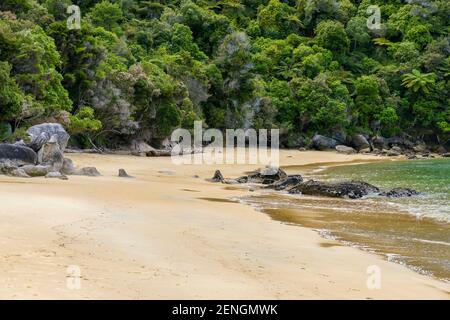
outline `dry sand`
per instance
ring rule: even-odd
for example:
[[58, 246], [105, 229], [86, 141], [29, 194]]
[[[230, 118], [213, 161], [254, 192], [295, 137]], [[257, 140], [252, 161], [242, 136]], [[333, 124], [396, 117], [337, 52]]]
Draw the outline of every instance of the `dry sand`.
[[[143, 158], [128, 156], [68, 154], [78, 166], [97, 166], [103, 177], [83, 177], [71, 176], [68, 181], [40, 178], [22, 179], [0, 176], [0, 299], [207, 299], [362, 299], [373, 298], [450, 299], [450, 285], [415, 273], [400, 265], [385, 261], [381, 257], [352, 248], [334, 245], [333, 241], [323, 239], [315, 231], [274, 221], [268, 215], [255, 211], [250, 207], [225, 200], [249, 192], [204, 181], [219, 167], [226, 176], [233, 177], [255, 168], [255, 165], [174, 165], [169, 158]], [[374, 159], [366, 155], [344, 155], [328, 152], [281, 151], [281, 165], [299, 165]], [[381, 271], [381, 289], [369, 290], [366, 284], [368, 278], [367, 267], [377, 264]], [[81, 270], [81, 289], [69, 289], [67, 284], [73, 281], [66, 269], [74, 264]], [[134, 179], [118, 178], [118, 168], [125, 168]]]

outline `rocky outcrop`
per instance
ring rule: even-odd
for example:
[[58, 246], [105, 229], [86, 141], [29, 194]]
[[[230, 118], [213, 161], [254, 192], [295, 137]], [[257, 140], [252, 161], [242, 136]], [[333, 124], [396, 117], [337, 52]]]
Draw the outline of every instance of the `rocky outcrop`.
[[337, 140], [317, 134], [313, 136], [312, 141], [312, 147], [318, 150], [332, 150], [339, 144]]
[[427, 147], [424, 143], [420, 143], [418, 144], [414, 146], [413, 146], [412, 150], [417, 153], [422, 153], [427, 151]]
[[212, 178], [210, 179], [208, 179], [208, 181], [213, 182], [223, 182], [224, 180], [224, 178], [220, 170], [216, 170]]
[[289, 193], [296, 194], [300, 193], [302, 194], [318, 196], [335, 197], [355, 199], [363, 197], [373, 193], [377, 193], [380, 191], [377, 187], [367, 183], [366, 182], [356, 181], [333, 183], [320, 182], [313, 180], [306, 181], [308, 182], [301, 183], [294, 187], [289, 190]]
[[21, 167], [29, 176], [34, 177], [46, 176], [50, 170], [49, 166], [41, 165], [26, 165]]
[[355, 154], [356, 152], [356, 150], [354, 148], [343, 145], [337, 145], [335, 148], [338, 153], [349, 154]]
[[131, 143], [131, 152], [133, 155], [140, 156], [147, 156], [147, 154], [155, 150], [155, 149], [142, 140], [133, 140]]
[[380, 193], [381, 196], [392, 197], [390, 198], [409, 197], [414, 196], [420, 194], [420, 193], [415, 190], [407, 188], [394, 188], [394, 189]]
[[68, 158], [64, 158], [63, 163], [62, 170], [61, 168], [61, 173], [68, 175], [72, 175], [73, 174], [76, 172], [76, 169], [74, 165], [72, 160]]
[[32, 149], [25, 146], [20, 145], [6, 144], [0, 144], [0, 162], [9, 162], [9, 164], [16, 166], [20, 166], [30, 164], [36, 164], [37, 160], [37, 154]]
[[[246, 181], [244, 182], [252, 183], [271, 184], [275, 182], [283, 179], [287, 177], [287, 175], [282, 169], [275, 167], [265, 167], [267, 168], [260, 169], [248, 175]], [[241, 177], [237, 179], [241, 181], [242, 184], [245, 179]]]
[[341, 198], [358, 199], [370, 195], [377, 195], [389, 197], [411, 197], [420, 193], [410, 188], [395, 188], [391, 190], [381, 192], [379, 188], [366, 182], [360, 181], [347, 181], [332, 183], [313, 180], [304, 181], [301, 175], [287, 175], [282, 169], [271, 167], [266, 167], [244, 176], [234, 179], [225, 179], [220, 171], [216, 170], [213, 178], [207, 180], [213, 182], [221, 182], [227, 184], [256, 183], [266, 185], [263, 189], [271, 189], [279, 191], [286, 190], [291, 194], [302, 194], [315, 196], [336, 197]]
[[367, 148], [370, 148], [369, 142], [368, 141], [364, 135], [360, 134], [356, 134], [352, 136], [350, 143], [357, 151]]
[[271, 184], [277, 181], [279, 181], [288, 177], [286, 173], [282, 169], [275, 167], [266, 167], [253, 172], [246, 176], [242, 176], [235, 179], [225, 179], [220, 171], [221, 170], [216, 170], [213, 177], [211, 179], [207, 179], [207, 181], [214, 182], [220, 182], [228, 184], [254, 183], [261, 184]]
[[33, 126], [28, 129], [27, 132], [31, 139], [30, 148], [36, 151], [40, 150], [44, 144], [48, 142], [53, 136], [59, 146], [59, 148], [63, 153], [68, 143], [70, 136], [65, 130], [61, 124], [57, 123], [44, 123], [37, 125]]
[[387, 142], [385, 138], [381, 136], [374, 136], [373, 138], [372, 136], [371, 142], [374, 148], [381, 150], [387, 148]]
[[38, 163], [49, 166], [51, 167], [51, 171], [60, 171], [63, 167], [64, 160], [64, 156], [57, 139], [56, 135], [53, 135], [42, 147], [38, 152]]
[[278, 191], [287, 189], [295, 186], [303, 182], [303, 179], [301, 175], [288, 175], [286, 178], [282, 179], [271, 184], [267, 186], [265, 188], [277, 190]]

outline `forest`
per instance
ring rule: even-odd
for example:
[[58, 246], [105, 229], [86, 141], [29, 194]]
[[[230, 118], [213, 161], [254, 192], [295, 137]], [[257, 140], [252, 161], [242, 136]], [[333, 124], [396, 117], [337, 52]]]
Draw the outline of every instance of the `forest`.
[[[282, 146], [291, 148], [307, 145], [315, 133], [337, 138], [355, 134], [386, 137], [407, 136], [441, 144], [450, 138], [450, 2], [446, 0], [161, 0], [0, 0], [0, 141], [11, 141], [26, 138], [26, 129], [36, 123], [55, 122], [62, 123], [72, 136], [71, 143], [85, 148], [92, 144], [114, 148], [138, 138], [156, 146], [176, 128], [192, 128], [194, 120], [203, 120], [205, 128], [247, 128], [264, 129], [279, 128]], [[70, 17], [67, 8], [72, 5], [80, 6], [81, 24], [79, 29], [68, 28], [67, 21]], [[368, 28], [373, 5], [379, 10], [381, 20], [378, 28]]]

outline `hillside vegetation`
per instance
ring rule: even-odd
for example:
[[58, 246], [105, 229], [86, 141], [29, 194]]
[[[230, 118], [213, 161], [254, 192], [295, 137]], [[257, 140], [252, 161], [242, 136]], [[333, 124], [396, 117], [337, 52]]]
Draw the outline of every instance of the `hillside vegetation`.
[[[403, 135], [440, 142], [448, 140], [450, 133], [450, 53], [449, 32], [450, 2], [446, 0], [427, 1], [423, 0], [232, 0], [214, 1], [172, 0], [148, 1], [132, 0], [2, 0], [0, 4], [0, 138], [12, 140], [22, 137], [25, 129], [33, 124], [48, 121], [60, 122], [71, 132], [74, 145], [87, 146], [91, 143], [112, 147], [116, 147], [138, 137], [156, 145], [177, 127], [192, 128], [194, 120], [203, 120], [206, 128], [281, 128], [283, 145], [292, 147], [307, 143], [314, 133], [338, 137], [356, 133], [389, 137]], [[71, 3], [80, 6], [82, 16], [80, 29], [69, 30], [67, 8]], [[381, 13], [381, 27], [376, 29], [366, 27], [371, 5], [378, 5]]]

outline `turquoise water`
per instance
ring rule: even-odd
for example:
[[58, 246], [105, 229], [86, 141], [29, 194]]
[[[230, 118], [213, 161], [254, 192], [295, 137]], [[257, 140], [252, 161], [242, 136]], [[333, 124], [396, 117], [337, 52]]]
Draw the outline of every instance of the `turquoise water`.
[[389, 189], [397, 187], [406, 187], [415, 189], [423, 194], [414, 197], [394, 199], [374, 195], [357, 200], [296, 195], [290, 195], [282, 192], [264, 191], [239, 199], [243, 202], [253, 206], [268, 214], [274, 219], [292, 224], [297, 224], [317, 230], [323, 237], [335, 239], [346, 245], [353, 246], [382, 255], [388, 260], [402, 264], [414, 270], [450, 282], [450, 160], [438, 159], [440, 160], [391, 161], [339, 166], [305, 173], [305, 168], [293, 166], [286, 169], [289, 174], [302, 174], [308, 178], [331, 181], [362, 180], [373, 184], [382, 189]]
[[420, 196], [408, 198], [392, 199], [387, 199], [383, 198], [379, 200], [393, 205], [404, 211], [408, 212], [418, 217], [427, 217], [437, 219], [443, 221], [450, 222], [450, 160], [446, 159], [437, 159], [435, 160], [401, 161], [383, 162], [346, 166], [334, 167], [323, 171], [317, 174], [317, 179], [338, 180], [346, 180], [350, 179], [366, 181], [375, 185], [382, 189], [388, 189], [396, 187], [406, 187], [414, 189], [422, 193]]

